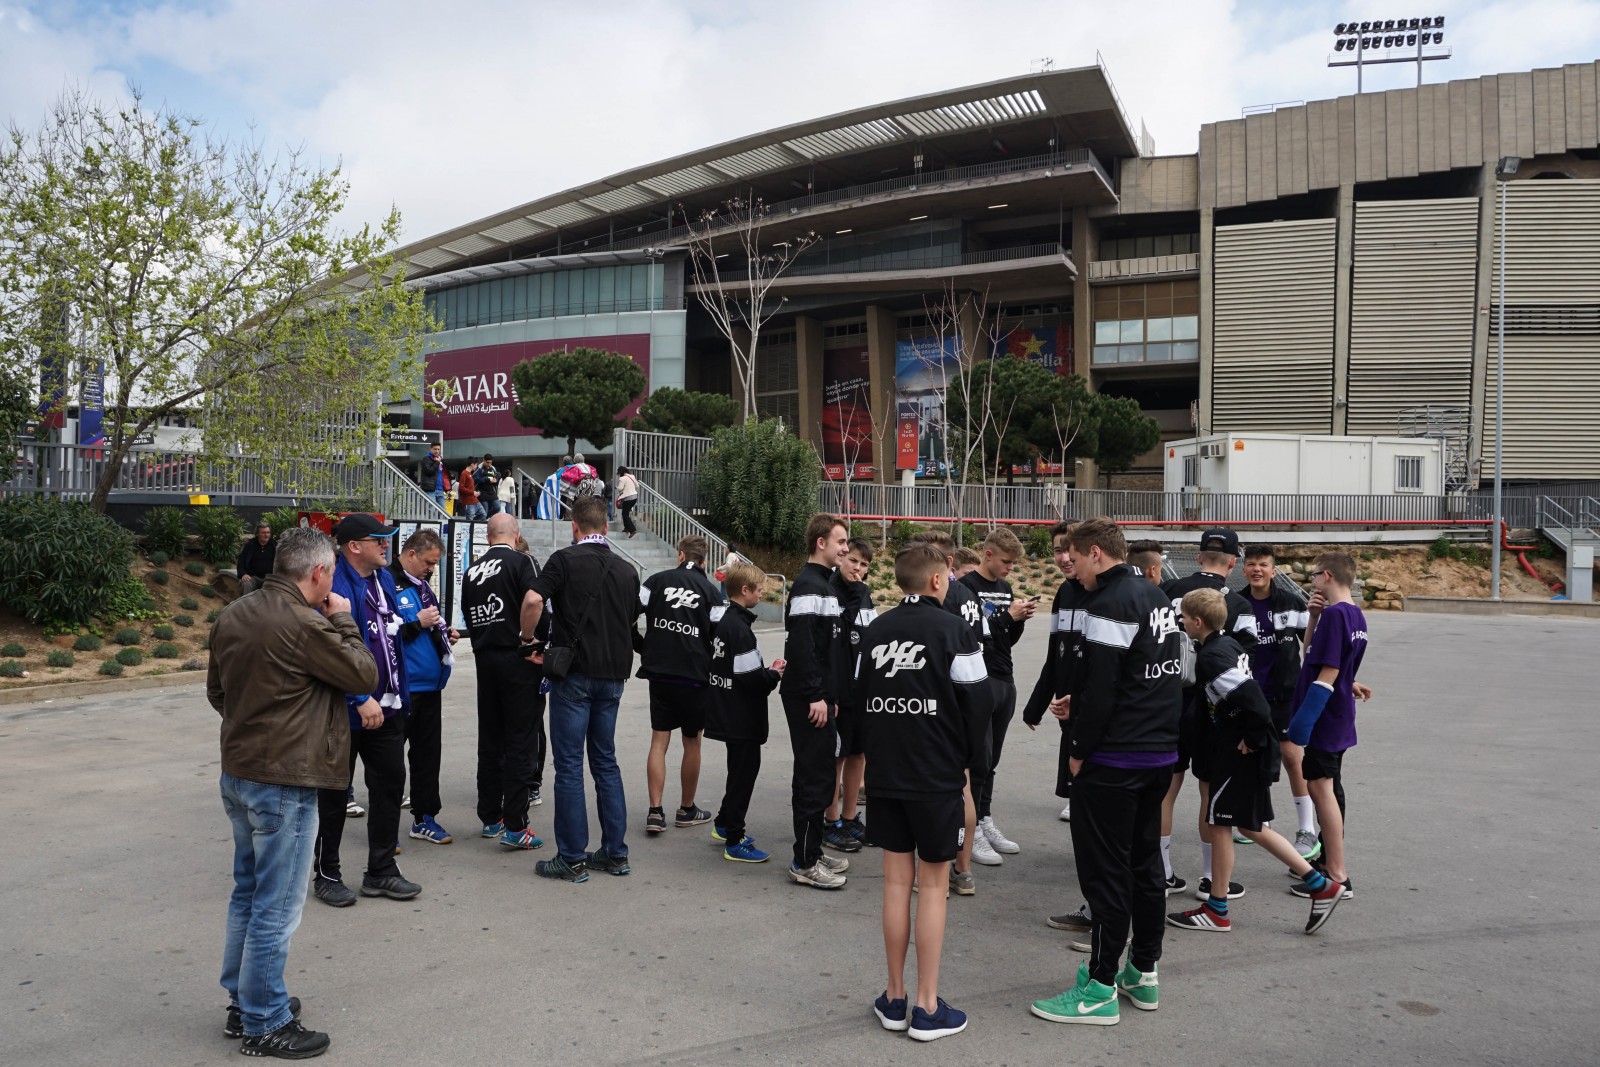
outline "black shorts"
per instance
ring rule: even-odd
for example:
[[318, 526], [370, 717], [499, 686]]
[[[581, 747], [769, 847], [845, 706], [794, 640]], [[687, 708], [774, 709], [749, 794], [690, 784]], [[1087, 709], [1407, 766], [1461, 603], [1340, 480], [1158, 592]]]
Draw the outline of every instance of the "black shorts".
[[685, 737], [696, 737], [704, 730], [709, 693], [706, 689], [651, 680], [649, 684], [649, 705], [652, 731], [667, 732], [681, 729]]
[[1342, 762], [1344, 751], [1334, 752], [1310, 747], [1306, 747], [1303, 751], [1301, 771], [1305, 780], [1332, 779], [1336, 785], [1340, 784], [1342, 775]]
[[1274, 817], [1270, 796], [1270, 783], [1257, 775], [1230, 774], [1211, 784], [1211, 794], [1206, 816], [1207, 823], [1216, 826], [1233, 827], [1256, 831]]
[[1288, 728], [1293, 715], [1294, 708], [1291, 701], [1271, 704], [1271, 720], [1275, 735], [1280, 742], [1288, 740]]
[[872, 842], [886, 852], [915, 853], [923, 862], [936, 863], [953, 861], [959, 853], [964, 833], [965, 812], [963, 794], [945, 795], [910, 800], [873, 795], [867, 818], [867, 833]]
[[1197, 710], [1193, 710], [1185, 713], [1180, 722], [1179, 764], [1174, 773], [1185, 767], [1185, 757], [1195, 780], [1211, 782], [1213, 773], [1213, 727], [1207, 713]]
[[838, 739], [837, 757], [849, 757], [863, 754], [863, 726], [864, 711], [848, 711], [841, 707], [834, 718]]

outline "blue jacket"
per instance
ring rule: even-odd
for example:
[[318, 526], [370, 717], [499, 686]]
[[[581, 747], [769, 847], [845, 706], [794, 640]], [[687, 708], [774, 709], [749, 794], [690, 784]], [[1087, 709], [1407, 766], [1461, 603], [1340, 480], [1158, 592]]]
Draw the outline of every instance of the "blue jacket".
[[[348, 599], [351, 605], [351, 612], [365, 643], [377, 659], [376, 638], [369, 627], [366, 604], [366, 582], [341, 554], [336, 562], [332, 591]], [[409, 690], [406, 671], [406, 658], [403, 654], [398, 657], [397, 693], [401, 701], [401, 708], [383, 708], [385, 722], [395, 713], [404, 714], [409, 710]], [[362, 729], [357, 709], [373, 694], [347, 694], [346, 703], [352, 729]], [[374, 575], [385, 595], [393, 602], [398, 602], [397, 592], [392, 578], [385, 568], [379, 568]]]
[[420, 594], [409, 580], [395, 576], [397, 612], [403, 624], [400, 633], [405, 670], [409, 692], [439, 692], [446, 686], [452, 670], [451, 666], [443, 662], [433, 633], [416, 625], [417, 618], [424, 606]]

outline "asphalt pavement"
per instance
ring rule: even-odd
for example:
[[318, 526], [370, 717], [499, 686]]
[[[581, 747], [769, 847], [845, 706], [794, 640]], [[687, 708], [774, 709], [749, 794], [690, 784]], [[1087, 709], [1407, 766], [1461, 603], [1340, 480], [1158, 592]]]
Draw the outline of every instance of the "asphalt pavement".
[[[950, 899], [941, 993], [972, 1016], [968, 1032], [924, 1046], [879, 1029], [869, 1005], [885, 985], [879, 919], [881, 872], [875, 851], [852, 856], [849, 886], [832, 894], [790, 884], [782, 870], [789, 845], [789, 753], [778, 705], [749, 824], [774, 861], [756, 866], [724, 862], [704, 827], [645, 837], [644, 764], [649, 735], [644, 684], [627, 686], [617, 741], [629, 798], [632, 875], [573, 885], [535, 879], [532, 863], [554, 850], [510, 854], [476, 835], [474, 670], [466, 657], [446, 693], [443, 824], [457, 835], [447, 847], [406, 839], [401, 867], [424, 891], [411, 903], [369, 898], [344, 911], [308, 901], [286, 971], [309, 1026], [332, 1033], [328, 1064], [1088, 1064], [1581, 1064], [1600, 1056], [1600, 940], [1584, 897], [1597, 881], [1594, 767], [1600, 741], [1592, 684], [1600, 621], [1373, 613], [1363, 678], [1378, 694], [1359, 714], [1360, 745], [1346, 757], [1351, 868], [1358, 890], [1318, 936], [1302, 935], [1308, 904], [1286, 894], [1287, 879], [1258, 848], [1242, 846], [1235, 878], [1247, 884], [1228, 935], [1167, 931], [1159, 1011], [1126, 1012], [1117, 1027], [1063, 1027], [1030, 1016], [1028, 1002], [1067, 987], [1081, 959], [1043, 918], [1078, 904], [1068, 833], [1053, 793], [1058, 730], [1013, 728], [1000, 771], [995, 819], [1023, 850], [999, 868], [977, 868], [978, 896]], [[0, 708], [0, 1065], [239, 1063], [237, 1044], [221, 1037], [225, 998], [217, 982], [231, 859], [230, 829], [218, 796], [217, 719], [198, 684]], [[1193, 791], [1180, 801], [1173, 861], [1192, 884], [1198, 869]], [[724, 774], [722, 746], [708, 741], [699, 804], [715, 810]], [[1017, 659], [1025, 690], [1038, 670], [1045, 638], [1030, 631]], [[364, 825], [347, 831], [347, 868], [359, 872]], [[672, 749], [666, 804], [678, 803], [677, 748]], [[1286, 785], [1274, 793], [1281, 822], [1293, 822]], [[553, 799], [532, 820], [549, 842]], [[770, 660], [782, 634], [762, 636]]]

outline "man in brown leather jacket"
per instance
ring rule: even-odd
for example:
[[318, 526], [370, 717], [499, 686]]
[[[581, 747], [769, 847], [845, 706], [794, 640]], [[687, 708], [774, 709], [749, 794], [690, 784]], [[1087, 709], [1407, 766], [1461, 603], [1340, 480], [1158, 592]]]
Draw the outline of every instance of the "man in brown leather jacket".
[[281, 536], [273, 570], [258, 592], [224, 607], [212, 631], [207, 697], [221, 716], [221, 795], [234, 835], [234, 888], [230, 899], [221, 983], [230, 996], [225, 1036], [243, 1039], [249, 1055], [304, 1059], [327, 1050], [328, 1035], [304, 1029], [298, 1021], [299, 1001], [287, 995], [283, 975], [290, 938], [298, 924], [307, 891], [318, 821], [317, 788], [343, 788], [349, 777], [349, 723], [344, 694], [369, 691], [377, 682], [377, 666], [351, 615], [349, 601], [331, 591], [335, 559], [333, 541], [314, 529], [296, 528]]

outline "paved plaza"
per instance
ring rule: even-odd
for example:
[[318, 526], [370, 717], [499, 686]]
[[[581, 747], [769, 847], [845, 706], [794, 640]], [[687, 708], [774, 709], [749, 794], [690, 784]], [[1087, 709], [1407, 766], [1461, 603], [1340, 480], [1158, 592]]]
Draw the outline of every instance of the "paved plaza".
[[[458, 838], [446, 847], [407, 840], [401, 868], [424, 889], [411, 903], [371, 898], [340, 912], [309, 900], [286, 970], [308, 1025], [333, 1035], [326, 1062], [354, 1064], [1063, 1064], [1593, 1064], [1600, 1039], [1600, 954], [1590, 897], [1600, 872], [1594, 778], [1600, 735], [1593, 690], [1600, 621], [1374, 614], [1363, 677], [1379, 694], [1359, 712], [1360, 746], [1346, 759], [1355, 894], [1317, 937], [1300, 933], [1308, 908], [1259, 849], [1243, 846], [1235, 878], [1248, 884], [1227, 936], [1167, 931], [1159, 1012], [1126, 1012], [1115, 1028], [1055, 1026], [1028, 1014], [1029, 1001], [1065, 989], [1082, 959], [1043, 918], [1078, 904], [1067, 829], [1053, 793], [1058, 730], [1013, 728], [999, 780], [995, 819], [1024, 849], [1001, 868], [977, 868], [978, 896], [952, 899], [941, 992], [972, 1016], [969, 1032], [925, 1047], [879, 1029], [869, 1003], [883, 987], [878, 854], [853, 856], [848, 887], [830, 894], [789, 884], [779, 863], [789, 847], [789, 756], [778, 704], [749, 826], [775, 860], [759, 867], [723, 862], [704, 828], [643, 834], [646, 688], [633, 682], [624, 699], [618, 745], [628, 788], [633, 875], [573, 885], [535, 879], [533, 861], [554, 851], [510, 854], [477, 836], [473, 811], [474, 671], [467, 658], [447, 690], [443, 822]], [[225, 997], [217, 983], [232, 843], [218, 795], [217, 721], [199, 684], [0, 708], [0, 930], [0, 1064], [237, 1064], [239, 1047], [221, 1036]], [[1181, 801], [1173, 851], [1178, 874], [1197, 877], [1193, 792]], [[723, 771], [722, 745], [709, 742], [699, 803], [715, 809]], [[1019, 676], [1032, 681], [1045, 640], [1033, 631], [1018, 649]], [[359, 879], [362, 823], [346, 834], [351, 867]], [[550, 842], [552, 800], [532, 820]], [[675, 747], [665, 803], [678, 803]], [[1273, 795], [1281, 817], [1292, 813], [1284, 784]], [[783, 636], [762, 636], [770, 660]]]

